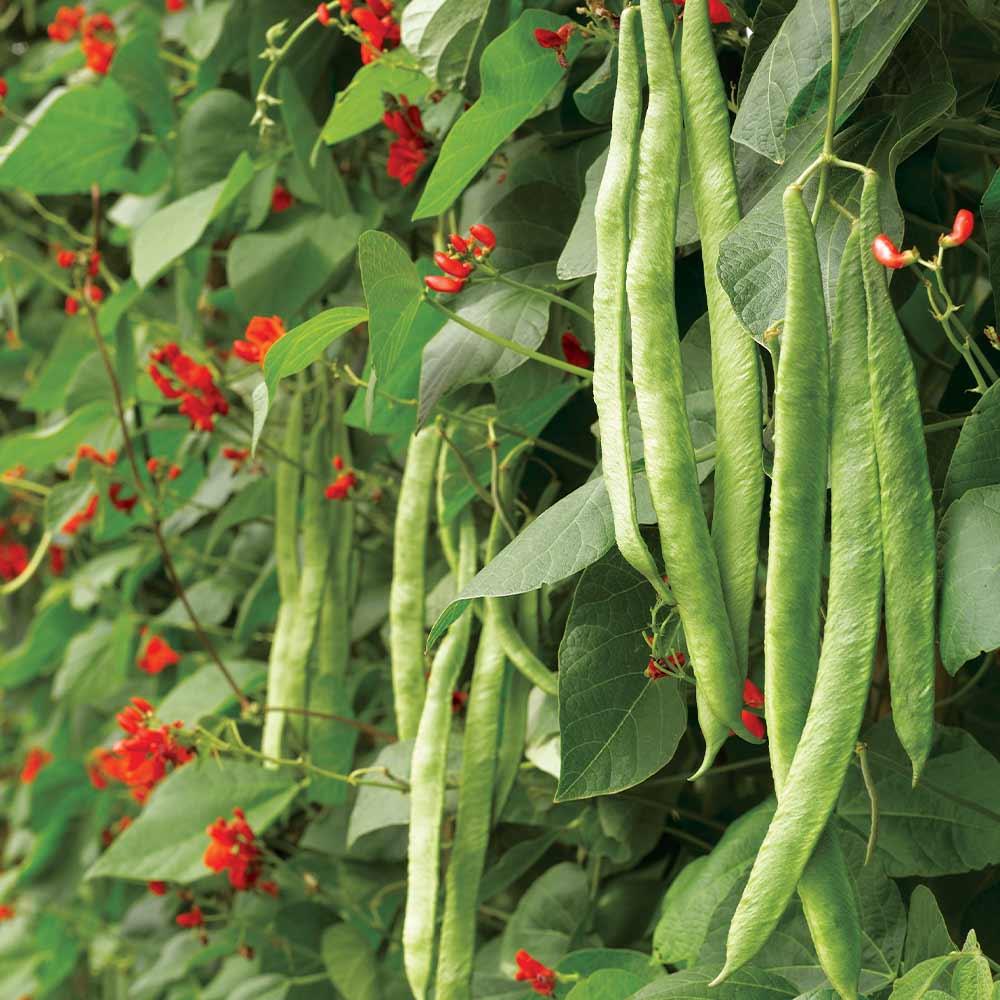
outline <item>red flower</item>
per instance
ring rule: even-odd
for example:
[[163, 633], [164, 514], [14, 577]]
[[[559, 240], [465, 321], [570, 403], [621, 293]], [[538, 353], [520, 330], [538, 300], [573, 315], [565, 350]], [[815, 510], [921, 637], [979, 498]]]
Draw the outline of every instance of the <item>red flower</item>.
[[169, 644], [164, 638], [152, 634], [147, 641], [145, 648], [137, 662], [138, 668], [152, 675], [156, 675], [165, 669], [178, 663], [181, 657]]
[[[709, 0], [709, 17], [712, 24], [726, 24], [731, 22], [732, 18], [727, 6], [720, 0]], [[685, 0], [674, 0], [674, 3], [683, 7], [685, 4]]]
[[165, 5], [167, 12], [179, 12], [185, 8], [185, 0], [166, 0]]
[[240, 471], [244, 463], [250, 455], [250, 448], [236, 448], [227, 446], [222, 449], [221, 455], [233, 463], [232, 473], [235, 474]]
[[348, 498], [351, 492], [356, 486], [358, 481], [354, 471], [348, 471], [343, 473], [332, 483], [327, 486], [325, 493], [327, 499], [336, 500], [344, 500]]
[[194, 905], [190, 910], [177, 915], [175, 921], [178, 926], [185, 928], [196, 928], [204, 925], [203, 913], [201, 909], [198, 905]]
[[425, 285], [431, 290], [446, 294], [455, 294], [461, 291], [464, 286], [466, 280], [446, 275], [430, 275], [425, 278]]
[[15, 915], [15, 910], [12, 906], [5, 904], [0, 904], [0, 923], [13, 919]]
[[247, 325], [244, 336], [246, 340], [236, 340], [233, 345], [233, 351], [238, 357], [247, 362], [263, 365], [264, 359], [267, 353], [276, 341], [282, 337], [286, 332], [282, 319], [278, 316], [265, 317], [261, 316], [254, 316]]
[[108, 489], [108, 497], [114, 507], [119, 510], [127, 514], [130, 514], [138, 502], [138, 494], [135, 494], [130, 497], [122, 497], [121, 494], [124, 488], [123, 484], [119, 482], [113, 482]]
[[157, 880], [147, 882], [148, 891], [157, 896], [163, 896], [167, 893], [168, 889], [166, 882]]
[[663, 669], [665, 665], [665, 661], [653, 658], [650, 658], [644, 672], [645, 676], [650, 680], [655, 681], [663, 678], [669, 676], [669, 672]]
[[79, 312], [80, 306], [80, 300], [75, 296], [66, 296], [64, 304], [64, 313], [69, 316], [74, 316]]
[[211, 842], [205, 852], [203, 859], [205, 865], [216, 872], [227, 871], [230, 885], [238, 891], [248, 891], [256, 886], [262, 870], [262, 852], [256, 844], [254, 832], [247, 822], [243, 811], [237, 807], [234, 811], [234, 819], [228, 822], [220, 817], [206, 829]]
[[93, 520], [96, 515], [99, 497], [96, 493], [91, 496], [86, 507], [82, 510], [70, 516], [61, 528], [61, 532], [68, 535], [73, 535], [77, 534], [80, 528]]
[[940, 245], [946, 247], [956, 247], [965, 243], [971, 237], [974, 227], [974, 216], [972, 212], [966, 209], [961, 209], [956, 214], [951, 232], [938, 238]]
[[900, 269], [911, 265], [920, 257], [916, 249], [901, 252], [886, 234], [877, 235], [872, 244], [872, 252], [878, 262], [889, 269]]
[[570, 331], [565, 331], [561, 338], [561, 346], [564, 357], [567, 362], [581, 368], [592, 369], [593, 365], [593, 355], [583, 348], [578, 338]]
[[66, 562], [66, 551], [62, 546], [56, 545], [52, 545], [49, 550], [49, 567], [54, 576], [61, 576], [65, 570]]
[[453, 233], [449, 237], [449, 245], [456, 253], [463, 254], [467, 253], [469, 250], [469, 244], [467, 240], [458, 234]]
[[288, 190], [280, 183], [276, 183], [272, 191], [271, 200], [271, 209], [273, 213], [279, 214], [291, 208], [294, 203], [294, 198]]
[[86, 291], [88, 296], [93, 303], [98, 304], [103, 301], [105, 297], [105, 293], [103, 289], [96, 285], [88, 284]]
[[9, 91], [8, 84], [5, 78], [0, 77], [0, 101], [4, 100], [7, 96]]
[[74, 460], [71, 464], [74, 466], [81, 460], [87, 460], [103, 466], [109, 468], [113, 467], [117, 462], [117, 452], [113, 449], [108, 449], [106, 453], [102, 454], [92, 446], [88, 444], [82, 444], [78, 446]]
[[436, 265], [448, 275], [461, 279], [465, 279], [471, 274], [474, 269], [472, 264], [452, 256], [442, 251], [435, 252], [433, 259]]
[[[413, 182], [419, 169], [425, 161], [427, 142], [424, 136], [421, 115], [418, 107], [409, 104], [405, 97], [400, 96], [398, 100], [399, 105], [396, 109], [388, 111], [383, 115], [383, 124], [398, 137], [390, 144], [387, 172], [390, 177], [397, 179], [402, 186], [407, 186]], [[360, 12], [355, 11], [355, 16]]]
[[367, 0], [367, 6], [354, 8], [352, 3], [346, 6], [342, 0], [341, 5], [342, 11], [350, 16], [362, 31], [366, 41], [361, 45], [361, 60], [364, 65], [370, 63], [383, 51], [392, 49], [399, 45], [401, 40], [400, 25], [392, 18], [392, 4], [379, 0]]
[[522, 949], [515, 954], [515, 961], [518, 967], [514, 977], [518, 981], [527, 981], [535, 992], [543, 996], [553, 996], [556, 984], [556, 973], [534, 958], [526, 951]]
[[766, 729], [764, 720], [748, 710], [744, 710], [741, 714], [741, 720], [748, 731], [757, 739], [765, 739]]
[[52, 754], [41, 748], [36, 747], [29, 750], [19, 776], [20, 784], [32, 784], [39, 773], [52, 759]]
[[331, 15], [326, 3], [320, 3], [316, 9], [316, 17], [318, 22], [322, 25], [328, 25], [331, 19]]
[[149, 457], [146, 462], [146, 466], [148, 473], [152, 476], [156, 475], [159, 469], [161, 461], [158, 457]]
[[80, 5], [72, 8], [65, 6], [59, 8], [52, 23], [47, 28], [48, 35], [54, 41], [66, 43], [71, 40], [77, 32], [86, 13], [84, 6]]
[[468, 692], [461, 690], [454, 690], [451, 696], [451, 710], [452, 714], [459, 714], [464, 710], [469, 698]]
[[63, 269], [69, 269], [73, 267], [76, 262], [76, 255], [73, 251], [67, 250], [58, 250], [56, 257], [56, 261], [58, 266]]
[[96, 13], [83, 21], [81, 48], [85, 56], [86, 65], [97, 74], [105, 75], [108, 71], [115, 52], [115, 25], [110, 16], [104, 13]]
[[182, 473], [181, 467], [173, 463], [169, 468], [167, 474], [167, 479], [170, 481], [176, 480]]
[[574, 22], [567, 22], [556, 31], [539, 28], [534, 31], [535, 40], [540, 47], [556, 50], [557, 61], [562, 68], [569, 68], [565, 53], [569, 43], [571, 34], [577, 26]]
[[0, 575], [6, 582], [17, 578], [26, 570], [29, 560], [28, 549], [23, 545], [16, 542], [0, 542]]
[[[189, 417], [191, 427], [209, 431], [213, 429], [215, 414], [228, 414], [228, 405], [224, 397], [215, 384], [210, 370], [183, 353], [176, 343], [169, 343], [153, 352], [149, 368], [149, 374], [165, 397], [169, 399], [182, 399], [179, 411]], [[164, 365], [172, 371], [181, 385], [176, 385], [158, 369], [157, 365]]]
[[486, 251], [492, 251], [495, 247], [497, 243], [497, 239], [493, 230], [485, 224], [478, 223], [470, 226], [469, 233]]
[[95, 249], [91, 253], [88, 259], [87, 268], [87, 272], [89, 276], [93, 277], [97, 276], [100, 270], [101, 258], [100, 252]]
[[334, 456], [331, 463], [334, 469], [339, 472], [343, 470], [345, 464], [343, 458], [339, 454]]
[[764, 708], [764, 695], [760, 688], [751, 680], [748, 678], [744, 681], [743, 692], [743, 699], [746, 706], [750, 708]]

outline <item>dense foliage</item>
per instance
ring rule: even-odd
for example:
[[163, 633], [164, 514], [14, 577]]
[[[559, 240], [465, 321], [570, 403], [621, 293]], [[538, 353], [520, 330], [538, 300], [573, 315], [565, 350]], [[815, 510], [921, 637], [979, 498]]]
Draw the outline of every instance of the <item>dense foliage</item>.
[[[791, 868], [753, 866], [771, 825], [797, 742], [772, 663], [798, 663], [826, 621], [824, 698], [830, 724], [852, 728], [847, 699], [865, 713], [862, 728], [812, 787], [828, 804], [808, 842], [842, 857], [860, 933], [860, 993], [869, 998], [994, 1000], [1000, 993], [1000, 674], [1000, 403], [995, 305], [1000, 279], [1000, 8], [995, 0], [642, 0], [645, 50], [635, 44], [639, 13], [618, 3], [491, 0], [91, 0], [12, 0], [0, 9], [0, 628], [0, 993], [4, 998], [134, 1000], [554, 996], [576, 1000], [833, 998], [829, 930], [814, 924], [805, 879], [749, 961], [710, 986]], [[684, 62], [685, 24], [705, 15], [725, 85], [739, 198], [712, 197], [729, 138], [707, 153], [697, 102], [717, 70]], [[756, 445], [760, 487], [749, 528], [729, 537], [751, 560], [737, 601], [719, 531], [743, 474], [722, 468], [739, 433]], [[749, 424], [721, 411], [719, 315], [726, 311], [753, 384]], [[846, 355], [838, 330], [894, 332], [896, 311], [910, 356]], [[833, 521], [827, 513], [826, 311], [832, 317]], [[834, 579], [845, 552], [838, 503], [856, 497], [849, 600]], [[782, 528], [781, 510], [812, 475], [812, 521]], [[902, 621], [926, 636], [927, 664], [898, 655]], [[741, 672], [722, 686], [705, 665], [717, 639]], [[648, 83], [645, 144], [624, 141], [629, 95], [639, 115]], [[653, 130], [660, 86], [685, 108]], [[904, 512], [879, 542], [879, 496]], [[676, 308], [679, 349], [656, 354]], [[677, 218], [660, 227], [655, 212], [676, 198]], [[626, 269], [633, 355], [624, 349]], [[810, 566], [822, 614], [808, 613]], [[916, 495], [929, 470], [933, 509]], [[841, 475], [869, 458], [869, 479]], [[639, 149], [638, 184], [622, 166]]]

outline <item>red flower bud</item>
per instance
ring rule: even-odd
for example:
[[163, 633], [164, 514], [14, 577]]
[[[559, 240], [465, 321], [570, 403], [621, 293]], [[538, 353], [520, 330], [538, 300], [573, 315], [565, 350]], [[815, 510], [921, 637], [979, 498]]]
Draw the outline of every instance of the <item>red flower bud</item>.
[[88, 285], [87, 292], [89, 299], [97, 305], [105, 299], [105, 293], [103, 289], [96, 285]]
[[751, 735], [758, 739], [764, 739], [766, 730], [764, 721], [758, 716], [749, 711], [745, 710], [741, 714], [741, 720]]
[[475, 224], [470, 227], [470, 235], [484, 246], [488, 250], [495, 248], [497, 241], [496, 237], [492, 229], [488, 226], [484, 224]]
[[889, 269], [899, 269], [909, 266], [917, 260], [919, 255], [916, 250], [909, 250], [901, 253], [891, 240], [886, 234], [879, 234], [872, 243], [872, 252], [878, 262]]
[[461, 291], [465, 283], [464, 279], [454, 277], [446, 275], [430, 275], [425, 278], [425, 284], [431, 290], [447, 294], [455, 294]]
[[74, 296], [68, 296], [65, 300], [64, 307], [65, 314], [69, 316], [75, 316], [79, 312], [80, 304], [79, 299]]
[[563, 40], [557, 32], [541, 28], [537, 28], [534, 32], [535, 39], [538, 45], [544, 48], [549, 48], [558, 49], [564, 44]]
[[589, 369], [593, 368], [593, 356], [583, 348], [578, 338], [570, 331], [565, 331], [561, 338], [561, 348], [566, 361], [578, 367]]
[[320, 3], [316, 9], [316, 15], [317, 21], [322, 25], [326, 25], [330, 23], [331, 15], [326, 3]]
[[164, 896], [168, 890], [166, 882], [157, 880], [147, 882], [147, 887], [149, 892], [157, 896]]
[[73, 251], [67, 250], [59, 250], [56, 256], [57, 265], [61, 268], [66, 269], [72, 268], [76, 260], [76, 255]]
[[974, 228], [974, 216], [972, 212], [966, 209], [960, 209], [956, 215], [950, 233], [940, 236], [939, 241], [941, 246], [950, 248], [962, 245], [970, 238]]
[[4, 77], [0, 77], [0, 101], [6, 98], [9, 91], [7, 82]]
[[469, 249], [468, 241], [459, 235], [452, 233], [449, 238], [449, 244], [454, 251], [461, 254], [467, 253]]
[[473, 266], [467, 262], [459, 260], [449, 256], [443, 252], [439, 251], [434, 254], [434, 260], [437, 266], [447, 274], [458, 278], [463, 279], [469, 276], [473, 270]]
[[762, 691], [753, 681], [748, 678], [744, 681], [743, 692], [743, 699], [746, 706], [750, 708], [764, 708], [764, 696]]

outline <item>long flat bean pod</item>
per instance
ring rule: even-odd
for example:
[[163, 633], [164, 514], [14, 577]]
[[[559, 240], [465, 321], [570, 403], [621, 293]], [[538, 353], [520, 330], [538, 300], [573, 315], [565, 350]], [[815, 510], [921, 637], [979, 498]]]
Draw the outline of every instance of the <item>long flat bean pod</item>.
[[865, 174], [861, 203], [864, 284], [869, 316], [868, 339], [870, 379], [882, 503], [881, 529], [885, 568], [885, 619], [893, 721], [897, 734], [912, 763], [914, 784], [918, 779], [932, 746], [934, 705], [936, 552], [933, 498], [924, 439], [922, 416], [913, 363], [888, 292], [886, 274], [869, 249], [875, 236], [881, 232], [878, 175], [871, 170]]
[[[477, 900], [491, 824], [491, 808], [494, 790], [500, 712], [506, 664], [506, 656], [496, 628], [496, 608], [488, 605], [484, 608], [483, 622], [467, 707], [458, 806], [453, 844], [446, 877], [446, 897], [436, 973], [435, 1000], [468, 1000], [475, 944]], [[499, 518], [494, 517], [487, 549], [487, 563], [496, 552], [501, 530]]]
[[494, 621], [494, 629], [507, 656], [520, 673], [546, 693], [554, 696], [558, 695], [558, 679], [556, 673], [548, 669], [526, 642], [511, 618], [506, 599], [502, 598], [489, 597], [484, 599], [484, 607], [490, 610]]
[[733, 729], [742, 732], [742, 675], [738, 665], [728, 616], [718, 614], [724, 603], [718, 565], [702, 502], [686, 407], [674, 294], [674, 250], [680, 177], [681, 98], [670, 37], [661, 5], [649, 2], [641, 7], [649, 89], [649, 101], [640, 143], [634, 198], [634, 223], [627, 270], [627, 295], [632, 327], [633, 378], [644, 443], [645, 467], [670, 586], [676, 600], [698, 686], [713, 715]]
[[[413, 750], [410, 777], [410, 812], [407, 893], [403, 929], [404, 964], [408, 981], [415, 997], [422, 1000], [427, 994], [431, 974], [439, 885], [439, 862], [449, 736], [451, 727], [451, 709], [452, 693], [468, 652], [473, 616], [466, 613], [452, 624], [435, 654]], [[470, 508], [466, 508], [460, 518], [456, 584], [461, 589], [472, 579], [476, 570], [477, 544], [474, 519]]]
[[762, 404], [757, 347], [737, 316], [717, 273], [721, 242], [740, 221], [739, 197], [731, 149], [728, 105], [714, 47], [707, 0], [688, 0], [684, 9], [680, 69], [685, 121], [685, 134], [695, 210], [700, 233], [711, 334], [712, 366], [717, 430], [714, 504], [712, 531], [738, 662], [745, 675], [747, 664], [750, 620], [753, 606], [764, 483], [761, 420]]
[[[269, 658], [267, 691], [269, 702], [281, 708], [278, 700], [284, 681], [282, 675], [288, 663], [288, 647], [294, 626], [299, 574], [298, 547], [298, 514], [301, 474], [298, 465], [290, 461], [280, 461], [275, 472], [275, 555], [280, 602]], [[300, 391], [295, 393], [291, 401], [282, 442], [282, 452], [296, 462], [301, 452], [304, 397]], [[265, 718], [262, 735], [262, 752], [271, 757], [280, 756], [286, 714], [279, 712], [268, 712]]]
[[814, 694], [799, 744], [781, 786], [779, 802], [732, 923], [727, 966], [734, 968], [750, 960], [774, 929], [798, 883], [814, 941], [826, 974], [842, 997], [855, 998], [861, 959], [860, 920], [850, 882], [827, 873], [844, 868], [836, 840], [827, 826], [842, 786], [864, 715], [880, 623], [882, 584], [879, 487], [868, 370], [867, 327], [859, 231], [855, 226], [845, 246], [839, 275], [831, 345], [831, 555], [827, 616]]
[[611, 503], [616, 542], [626, 561], [647, 578], [661, 596], [668, 596], [655, 562], [642, 537], [637, 518], [628, 423], [625, 362], [627, 325], [625, 274], [628, 249], [630, 197], [634, 182], [642, 100], [638, 57], [637, 10], [627, 7], [622, 14], [619, 37], [618, 73], [607, 162], [595, 205], [597, 265], [594, 293], [595, 353], [593, 391], [599, 418], [603, 473]]
[[435, 426], [419, 430], [410, 440], [399, 497], [394, 530], [393, 567], [389, 607], [391, 673], [398, 734], [401, 739], [412, 739], [416, 734], [425, 691], [424, 668], [425, 569], [429, 514], [437, 457], [441, 439]]

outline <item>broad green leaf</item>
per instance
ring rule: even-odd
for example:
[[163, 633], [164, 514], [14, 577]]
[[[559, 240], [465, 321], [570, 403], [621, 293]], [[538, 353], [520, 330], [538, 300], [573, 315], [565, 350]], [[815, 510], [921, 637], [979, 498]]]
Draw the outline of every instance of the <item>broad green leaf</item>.
[[751, 36], [743, 60], [738, 90], [738, 100], [742, 100], [755, 71], [777, 34], [784, 20], [796, 4], [797, 0], [761, 0], [754, 14]]
[[605, 969], [596, 971], [572, 987], [567, 996], [567, 1000], [628, 1000], [635, 992], [647, 983], [644, 979], [632, 972], [618, 969]]
[[982, 199], [981, 206], [981, 214], [984, 226], [990, 264], [989, 273], [995, 299], [1000, 297], [1000, 169], [995, 174]]
[[[535, 42], [534, 31], [539, 28], [556, 30], [565, 20], [548, 11], [529, 10], [522, 13], [518, 20], [486, 47], [481, 60], [482, 93], [480, 98], [458, 121], [446, 138], [413, 216], [415, 220], [437, 215], [451, 207], [462, 191], [500, 145], [525, 121], [538, 111], [553, 90], [563, 81], [565, 72], [548, 51]], [[580, 49], [578, 38], [573, 34], [566, 58], [571, 62]]]
[[732, 974], [721, 984], [711, 987], [707, 984], [715, 978], [719, 970], [698, 968], [674, 973], [649, 985], [634, 995], [633, 1000], [783, 1000], [798, 997], [799, 990], [781, 977], [761, 971], [753, 966], [745, 966]]
[[26, 411], [41, 412], [57, 409], [65, 399], [67, 387], [82, 361], [94, 348], [93, 336], [85, 324], [70, 323], [64, 328], [28, 389], [19, 401], [19, 408]]
[[573, 95], [574, 102], [582, 115], [589, 120], [601, 124], [610, 121], [614, 98], [617, 75], [617, 46], [609, 50], [604, 60], [584, 82], [576, 89]]
[[254, 132], [247, 126], [254, 111], [251, 103], [232, 90], [209, 90], [199, 96], [191, 106], [187, 108], [178, 128], [176, 163], [177, 186], [181, 195], [191, 194], [227, 177], [241, 153], [248, 152], [254, 147]]
[[287, 977], [279, 974], [266, 974], [256, 976], [237, 987], [229, 996], [229, 1000], [285, 1000], [293, 984]]
[[145, 288], [162, 273], [167, 266], [197, 244], [212, 220], [221, 214], [254, 178], [253, 163], [245, 153], [241, 153], [226, 178], [167, 205], [143, 222], [136, 231], [132, 245], [133, 276], [139, 288]]
[[114, 80], [106, 78], [96, 84], [54, 89], [38, 103], [0, 151], [0, 188], [22, 188], [37, 195], [56, 195], [88, 192], [94, 182], [107, 188], [110, 175], [124, 162], [138, 135], [138, 124], [126, 95]]
[[328, 144], [339, 143], [366, 130], [380, 121], [385, 111], [384, 94], [389, 93], [395, 96], [405, 96], [412, 103], [418, 103], [430, 90], [432, 83], [419, 69], [396, 61], [395, 56], [381, 58], [362, 67], [355, 75], [349, 86], [338, 94], [321, 133], [322, 141]]
[[77, 635], [66, 646], [63, 662], [54, 676], [52, 686], [52, 698], [73, 705], [101, 706], [110, 704], [110, 700], [119, 693], [127, 682], [130, 672], [135, 625], [126, 615], [112, 622], [106, 619], [97, 619], [91, 627]]
[[380, 995], [376, 959], [370, 940], [359, 930], [350, 923], [339, 923], [328, 928], [323, 932], [321, 948], [323, 961], [331, 981], [345, 1000], [379, 1000]]
[[[203, 717], [222, 713], [236, 704], [236, 698], [231, 687], [215, 663], [207, 663], [174, 685], [163, 699], [156, 705], [159, 715], [165, 720], [182, 722], [188, 727], [194, 727]], [[259, 661], [226, 658], [225, 664], [239, 688], [245, 692], [251, 692], [260, 687], [266, 673], [266, 664]]]
[[669, 886], [663, 901], [661, 913], [653, 935], [653, 955], [660, 963], [672, 965], [691, 965], [695, 962], [707, 935], [713, 914], [731, 892], [749, 873], [774, 811], [773, 800], [768, 801], [746, 812], [730, 825], [711, 853], [688, 863]]
[[905, 944], [901, 970], [906, 972], [925, 960], [949, 953], [955, 949], [945, 922], [933, 893], [925, 885], [917, 885], [910, 897]]
[[[422, 424], [442, 397], [453, 390], [471, 382], [501, 378], [525, 363], [526, 357], [493, 344], [450, 318], [424, 348], [420, 384], [418, 419]], [[548, 327], [549, 305], [547, 299], [502, 283], [488, 283], [465, 290], [456, 302], [449, 304], [463, 319], [533, 350], [541, 345]], [[536, 266], [511, 272], [511, 277], [530, 285], [551, 285], [554, 276], [549, 265]]]
[[71, 415], [40, 429], [27, 430], [5, 435], [0, 442], [0, 470], [5, 470], [22, 463], [30, 469], [41, 469], [58, 460], [71, 458], [78, 445], [96, 438], [99, 432], [114, 420], [110, 400], [106, 399], [99, 402], [91, 402], [74, 411]]
[[647, 581], [627, 565], [616, 549], [585, 571], [578, 584], [559, 653], [559, 712], [561, 743], [561, 768], [556, 801], [608, 794], [636, 785], [670, 762], [686, 727], [687, 709], [676, 678], [648, 679], [644, 673], [650, 654], [641, 630], [648, 625], [653, 596]]
[[175, 123], [174, 107], [164, 68], [165, 64], [160, 61], [158, 51], [159, 41], [154, 31], [143, 29], [130, 35], [117, 47], [109, 76], [118, 83], [136, 106], [141, 109], [158, 136], [164, 136], [171, 131]]
[[240, 310], [245, 316], [278, 314], [288, 318], [332, 281], [353, 256], [361, 224], [360, 216], [346, 215], [335, 219], [329, 215], [309, 212], [267, 231], [243, 233], [235, 239], [229, 250], [227, 272]]
[[532, 883], [521, 897], [505, 928], [501, 948], [501, 967], [512, 974], [514, 970], [514, 955], [521, 948], [528, 947], [534, 957], [550, 967], [555, 966], [566, 953], [571, 950], [586, 928], [590, 907], [587, 875], [583, 868], [565, 861], [550, 868]]
[[187, 884], [211, 874], [201, 860], [208, 842], [204, 831], [219, 815], [230, 819], [234, 808], [243, 808], [251, 827], [258, 836], [286, 809], [300, 788], [284, 771], [266, 769], [255, 763], [222, 759], [194, 760], [178, 768], [156, 787], [138, 818], [89, 869], [86, 878], [111, 877], [138, 880], [160, 880]]
[[[863, 735], [869, 747], [869, 762], [879, 795], [879, 831], [877, 849], [890, 876], [903, 877], [914, 875], [932, 876], [976, 870], [1000, 861], [1000, 763], [970, 735], [960, 730], [938, 725], [932, 755], [916, 788], [911, 788], [911, 769], [892, 727], [891, 719], [885, 719]], [[857, 768], [850, 768], [838, 807], [839, 815], [866, 837], [869, 829], [870, 811], [868, 796]]]
[[402, 43], [417, 60], [426, 76], [435, 81], [440, 88], [449, 91], [466, 91], [467, 85], [473, 90], [479, 89], [479, 60], [485, 46], [500, 25], [500, 19], [505, 13], [505, 5], [487, 0], [411, 0], [404, 9], [401, 21]]
[[88, 617], [75, 610], [63, 599], [37, 610], [31, 621], [26, 635], [17, 645], [4, 651], [0, 658], [0, 689], [11, 690], [41, 674], [50, 672], [58, 662], [59, 656], [68, 642], [88, 622]]
[[183, 28], [183, 38], [192, 56], [199, 61], [206, 59], [215, 47], [221, 36], [226, 18], [230, 9], [230, 2], [215, 2], [191, 11]]
[[960, 435], [949, 465], [942, 503], [946, 507], [957, 500], [970, 489], [1000, 484], [1000, 383], [994, 383], [977, 401], [971, 413], [962, 426]]
[[942, 956], [922, 962], [895, 982], [889, 1000], [926, 1000], [933, 988], [934, 983], [953, 961], [950, 956]]
[[548, 831], [536, 837], [515, 844], [493, 865], [485, 870], [480, 884], [479, 901], [486, 902], [504, 890], [537, 863], [559, 836], [557, 831]]
[[610, 969], [626, 971], [640, 978], [643, 985], [662, 977], [664, 972], [659, 962], [645, 953], [621, 948], [602, 948], [595, 947], [581, 949], [570, 953], [557, 964], [558, 972], [588, 976], [599, 971]]
[[940, 652], [943, 665], [952, 675], [966, 662], [980, 653], [994, 649], [1000, 644], [1000, 624], [995, 613], [996, 602], [1000, 595], [1000, 484], [969, 489], [964, 495], [949, 507], [940, 525], [938, 541], [941, 571], [941, 592], [939, 618]]
[[973, 940], [971, 948], [969, 943], [962, 949], [968, 955], [957, 962], [953, 975], [951, 993], [959, 1000], [992, 1000], [994, 985], [990, 965], [974, 940], [974, 932], [969, 932]]

